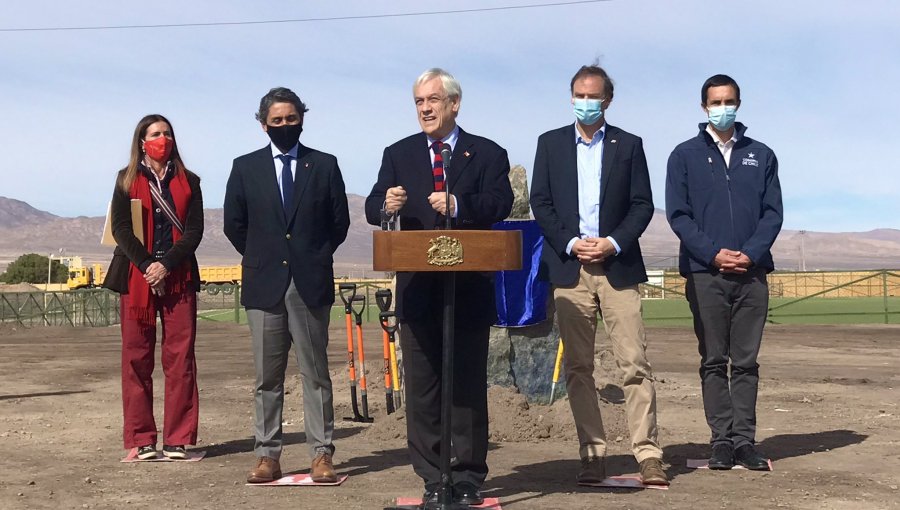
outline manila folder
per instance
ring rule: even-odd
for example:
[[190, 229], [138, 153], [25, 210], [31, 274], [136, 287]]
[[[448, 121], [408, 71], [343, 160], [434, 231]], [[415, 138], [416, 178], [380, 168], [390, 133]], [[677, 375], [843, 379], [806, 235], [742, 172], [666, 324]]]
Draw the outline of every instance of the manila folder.
[[[143, 234], [142, 211], [141, 199], [131, 199], [131, 218], [135, 237], [142, 243], [144, 238]], [[113, 237], [111, 221], [111, 201], [108, 208], [103, 231], [101, 241], [101, 245], [114, 247], [118, 245]]]

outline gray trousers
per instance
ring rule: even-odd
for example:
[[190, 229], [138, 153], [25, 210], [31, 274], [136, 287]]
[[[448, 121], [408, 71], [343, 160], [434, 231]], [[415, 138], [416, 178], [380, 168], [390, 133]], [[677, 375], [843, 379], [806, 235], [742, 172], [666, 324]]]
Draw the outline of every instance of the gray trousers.
[[279, 460], [283, 447], [282, 420], [285, 373], [292, 344], [302, 379], [305, 433], [311, 456], [321, 453], [333, 453], [332, 438], [334, 423], [332, 384], [328, 368], [327, 352], [329, 316], [329, 306], [309, 308], [305, 305], [292, 282], [289, 286], [282, 302], [271, 309], [246, 309], [252, 338], [252, 346], [256, 376], [254, 397], [255, 401], [254, 451], [257, 457], [265, 456]]
[[701, 359], [700, 373], [704, 406], [707, 422], [711, 430], [711, 444], [731, 444], [734, 448], [755, 443], [756, 421], [756, 405], [759, 377], [757, 360], [768, 309], [768, 289], [765, 269], [752, 269], [743, 275], [727, 274], [693, 273], [686, 276], [686, 294], [693, 314], [694, 328], [698, 340]]

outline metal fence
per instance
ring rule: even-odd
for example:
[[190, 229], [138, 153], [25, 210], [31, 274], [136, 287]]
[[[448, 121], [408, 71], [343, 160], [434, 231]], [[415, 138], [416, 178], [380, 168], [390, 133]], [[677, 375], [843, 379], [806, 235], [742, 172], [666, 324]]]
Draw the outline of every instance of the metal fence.
[[[900, 311], [900, 275], [896, 271], [882, 270], [865, 273], [858, 272], [794, 273], [804, 277], [793, 280], [794, 285], [789, 292], [785, 292], [785, 281], [775, 281], [780, 284], [774, 291], [782, 293], [769, 308], [769, 322], [786, 322], [802, 317], [827, 317], [841, 319], [837, 322], [880, 322], [887, 324], [897, 321]], [[856, 317], [864, 320], [857, 321]]]
[[[774, 323], [900, 323], [900, 272], [892, 270], [871, 270], [867, 271], [839, 271], [773, 272], [768, 275], [770, 302], [767, 321]], [[641, 284], [641, 294], [646, 300], [644, 306], [644, 319], [650, 323], [671, 324], [689, 323], [692, 318], [685, 299], [685, 279], [676, 272], [657, 272], [648, 283]]]
[[[224, 321], [233, 322], [242, 324], [246, 323], [246, 314], [240, 303], [240, 294], [241, 290], [239, 285], [223, 284], [221, 285], [207, 285], [202, 288], [198, 301], [198, 316], [201, 320]], [[392, 290], [392, 281], [388, 279], [362, 279], [356, 280], [343, 279], [336, 280], [335, 291], [335, 303], [331, 306], [331, 320], [343, 320], [345, 313], [345, 309], [338, 290], [338, 284], [345, 283], [351, 283], [356, 285], [356, 294], [365, 297], [365, 306], [362, 310], [361, 319], [365, 322], [378, 322], [379, 310], [375, 300], [375, 294], [378, 290], [387, 288]]]
[[[120, 323], [119, 295], [106, 289], [95, 288], [70, 291], [43, 291], [0, 293], [0, 323], [29, 327], [44, 326], [82, 326], [91, 327], [108, 326]], [[240, 303], [241, 285], [227, 284], [202, 285], [198, 298], [198, 317], [202, 320], [222, 321], [246, 324], [246, 314]], [[375, 291], [384, 288], [391, 288], [391, 280], [343, 280], [338, 283], [353, 283], [357, 285], [357, 294], [365, 297], [365, 306], [361, 315], [363, 321], [368, 322], [378, 321], [379, 310], [375, 300]], [[332, 307], [331, 316], [333, 320], [342, 319], [345, 313], [338, 291], [335, 286], [335, 303]]]
[[230, 284], [209, 284], [201, 286], [201, 290], [198, 296], [198, 318], [207, 320], [246, 323], [246, 316], [240, 302], [241, 289], [240, 285]]
[[[851, 271], [771, 273], [768, 278], [770, 290], [769, 322], [776, 323], [900, 323], [900, 271], [878, 270], [874, 271]], [[83, 289], [63, 292], [30, 292], [0, 293], [0, 322], [28, 327], [45, 326], [76, 326], [95, 327], [119, 324], [119, 295], [103, 289]], [[644, 300], [644, 319], [650, 324], [689, 324], [691, 319], [684, 294], [684, 278], [674, 272], [658, 272], [651, 275], [650, 281], [639, 287]], [[203, 285], [198, 300], [198, 318], [204, 320], [246, 323], [246, 314], [240, 303], [241, 288], [238, 284]], [[366, 299], [361, 317], [364, 322], [378, 322], [378, 309], [375, 299], [375, 291], [391, 287], [391, 280], [341, 280], [336, 283], [354, 283], [358, 293]], [[335, 285], [335, 303], [330, 311], [332, 320], [343, 320], [345, 310]]]
[[119, 323], [119, 295], [103, 289], [85, 289], [65, 292], [32, 292], [0, 293], [0, 323], [27, 327], [42, 326], [78, 326], [95, 327], [108, 326]]

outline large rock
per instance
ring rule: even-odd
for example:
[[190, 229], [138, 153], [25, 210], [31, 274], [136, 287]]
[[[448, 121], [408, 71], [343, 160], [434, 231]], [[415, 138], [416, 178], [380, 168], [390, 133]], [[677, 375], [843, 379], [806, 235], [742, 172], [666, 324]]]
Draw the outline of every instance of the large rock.
[[528, 190], [527, 174], [524, 167], [520, 165], [516, 165], [510, 168], [509, 177], [510, 182], [514, 195], [514, 201], [510, 215], [507, 219], [530, 219], [529, 191]]
[[487, 369], [489, 386], [516, 387], [515, 383], [515, 379], [511, 365], [512, 351], [508, 332], [508, 328], [500, 327], [492, 327], [490, 332], [488, 360]]
[[[494, 327], [491, 331], [488, 361], [488, 384], [492, 385], [513, 388], [523, 395], [530, 403], [549, 403], [552, 379], [559, 339], [559, 331], [555, 321], [551, 301], [548, 307], [548, 320], [531, 326], [508, 328]], [[527, 220], [531, 218], [526, 169], [519, 164], [510, 168], [509, 177], [514, 196], [514, 203], [508, 220]], [[565, 395], [565, 383], [561, 373], [561, 377], [554, 394], [554, 399]]]
[[[559, 331], [554, 319], [555, 315], [550, 311], [551, 319], [535, 325], [515, 328], [492, 328], [489, 346], [488, 365], [488, 384], [514, 388], [531, 403], [549, 403], [554, 367], [559, 341]], [[560, 378], [554, 394], [554, 400], [565, 395], [564, 373], [561, 369]]]

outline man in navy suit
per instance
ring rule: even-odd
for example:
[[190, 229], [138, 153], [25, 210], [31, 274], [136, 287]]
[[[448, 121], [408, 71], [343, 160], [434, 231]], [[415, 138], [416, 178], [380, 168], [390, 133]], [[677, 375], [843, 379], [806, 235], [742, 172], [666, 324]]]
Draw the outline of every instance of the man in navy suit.
[[[508, 178], [509, 163], [506, 151], [491, 140], [464, 132], [455, 124], [461, 101], [461, 85], [443, 69], [429, 69], [416, 80], [413, 90], [418, 119], [422, 132], [403, 139], [386, 148], [377, 180], [365, 203], [366, 218], [372, 225], [381, 225], [382, 215], [398, 219], [401, 230], [430, 230], [443, 228], [448, 209], [456, 229], [490, 229], [492, 224], [507, 217], [512, 207], [513, 195]], [[400, 272], [397, 276], [396, 313], [401, 324], [400, 338], [403, 351], [406, 382], [408, 444], [413, 468], [425, 483], [425, 503], [435, 502], [440, 481], [440, 419], [443, 279], [441, 274]], [[454, 463], [452, 467], [454, 499], [459, 503], [476, 505], [484, 501], [479, 491], [487, 475], [487, 356], [490, 327], [496, 320], [492, 274], [464, 272], [457, 275], [452, 436]], [[441, 170], [441, 150], [446, 147], [452, 151], [452, 163], [446, 177]], [[449, 207], [443, 189], [445, 183], [450, 187]]]
[[647, 280], [638, 239], [649, 223], [654, 212], [647, 164], [640, 138], [606, 123], [604, 115], [613, 98], [613, 83], [603, 68], [595, 65], [581, 67], [571, 80], [570, 87], [576, 122], [540, 135], [533, 173], [531, 207], [546, 239], [539, 275], [551, 281], [559, 326], [564, 345], [567, 390], [578, 434], [582, 467], [576, 478], [580, 484], [600, 483], [605, 477], [606, 440], [594, 380], [594, 347], [598, 311], [610, 338], [617, 364], [623, 373], [622, 383], [631, 438], [630, 447], [640, 466], [641, 479], [646, 484], [668, 485], [657, 437], [656, 396], [646, 346], [638, 284]]
[[313, 458], [310, 474], [314, 481], [332, 482], [337, 480], [332, 461], [334, 450], [332, 439], [334, 421], [332, 385], [328, 369], [327, 346], [330, 307], [334, 300], [333, 253], [346, 237], [350, 222], [344, 183], [335, 157], [304, 146], [299, 141], [306, 106], [292, 90], [280, 87], [270, 90], [261, 100], [257, 119], [272, 142], [263, 148], [235, 159], [227, 185], [224, 206], [224, 232], [241, 256], [243, 274], [241, 300], [246, 309], [251, 333], [256, 374], [255, 397], [255, 443], [256, 465], [247, 478], [250, 483], [268, 482], [281, 477], [282, 425], [285, 370], [292, 345], [302, 376], [305, 432], [310, 453]]

